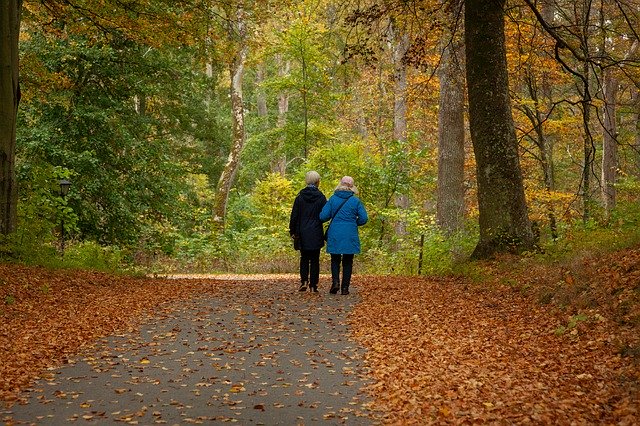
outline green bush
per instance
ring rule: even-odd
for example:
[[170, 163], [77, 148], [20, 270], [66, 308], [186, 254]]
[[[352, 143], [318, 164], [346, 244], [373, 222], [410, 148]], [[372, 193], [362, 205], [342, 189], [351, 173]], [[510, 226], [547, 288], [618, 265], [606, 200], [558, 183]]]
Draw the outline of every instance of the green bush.
[[95, 242], [88, 241], [71, 244], [66, 248], [61, 263], [62, 266], [68, 268], [89, 269], [107, 272], [130, 272], [130, 263], [121, 249], [111, 246], [102, 246]]

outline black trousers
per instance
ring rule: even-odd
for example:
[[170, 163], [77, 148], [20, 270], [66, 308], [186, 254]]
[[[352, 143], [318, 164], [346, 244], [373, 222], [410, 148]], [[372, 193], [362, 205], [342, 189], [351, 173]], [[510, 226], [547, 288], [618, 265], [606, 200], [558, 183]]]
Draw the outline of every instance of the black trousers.
[[331, 254], [331, 269], [332, 281], [335, 285], [340, 282], [340, 268], [342, 263], [342, 274], [341, 289], [348, 289], [350, 284], [352, 274], [354, 254]]
[[320, 264], [320, 248], [315, 250], [300, 250], [300, 276], [301, 282], [308, 282], [311, 287], [317, 287], [319, 282]]

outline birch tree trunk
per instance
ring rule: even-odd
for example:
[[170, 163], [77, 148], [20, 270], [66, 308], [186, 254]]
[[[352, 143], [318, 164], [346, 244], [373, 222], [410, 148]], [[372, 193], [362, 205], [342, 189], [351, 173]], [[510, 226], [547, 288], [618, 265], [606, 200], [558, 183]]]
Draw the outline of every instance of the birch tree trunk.
[[214, 200], [214, 225], [219, 230], [224, 229], [227, 204], [230, 190], [235, 179], [240, 162], [240, 155], [245, 143], [244, 108], [242, 86], [245, 60], [248, 52], [245, 23], [243, 17], [243, 12], [240, 8], [237, 12], [237, 20], [234, 25], [237, 36], [237, 47], [229, 68], [231, 83], [230, 91], [232, 115], [232, 146], [226, 163], [219, 179]]
[[520, 251], [533, 248], [534, 240], [528, 216], [516, 137], [509, 96], [504, 27], [504, 8], [506, 1], [465, 0], [465, 42], [467, 85], [468, 89], [470, 128], [476, 162], [478, 193], [480, 239], [472, 255], [473, 259], [486, 258], [497, 252]]
[[602, 186], [602, 195], [603, 203], [607, 217], [609, 217], [616, 204], [616, 193], [615, 184], [617, 179], [618, 161], [617, 131], [616, 114], [616, 100], [618, 88], [618, 80], [612, 74], [611, 69], [605, 72], [604, 81], [604, 120], [602, 168], [602, 174], [601, 178]]
[[438, 167], [436, 221], [441, 230], [448, 234], [452, 233], [462, 228], [465, 210], [464, 193], [464, 167], [465, 155], [464, 146], [465, 140], [464, 117], [464, 70], [461, 57], [463, 46], [459, 36], [456, 36], [457, 14], [461, 7], [462, 1], [458, 0], [448, 4], [447, 19], [447, 25], [452, 29], [447, 32], [443, 41], [444, 47], [441, 57], [439, 75], [440, 92], [438, 118]]
[[0, 231], [1, 235], [7, 235], [15, 231], [17, 226], [17, 186], [15, 170], [16, 124], [18, 107], [20, 98], [19, 75], [19, 43], [20, 21], [22, 0], [3, 0], [0, 6], [0, 125], [0, 177]]

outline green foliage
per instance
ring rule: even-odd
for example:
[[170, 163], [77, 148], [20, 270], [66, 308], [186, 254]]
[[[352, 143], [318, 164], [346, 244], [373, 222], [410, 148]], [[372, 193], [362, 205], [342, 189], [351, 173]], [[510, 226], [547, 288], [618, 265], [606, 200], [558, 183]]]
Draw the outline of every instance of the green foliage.
[[288, 236], [288, 226], [283, 226], [283, 224], [288, 224], [289, 217], [294, 198], [296, 193], [293, 188], [291, 181], [276, 173], [270, 173], [262, 180], [256, 182], [252, 196], [252, 201], [258, 213], [255, 221], [258, 228], [264, 227], [265, 230], [276, 235], [280, 232], [284, 232]]
[[[474, 247], [477, 240], [477, 232], [471, 228], [451, 236], [446, 236], [431, 224], [426, 226], [418, 226], [402, 238], [395, 238], [387, 245], [372, 247], [363, 252], [361, 261], [363, 270], [370, 274], [417, 275], [443, 275], [461, 272], [460, 268], [468, 258]], [[367, 245], [372, 240], [366, 240]]]
[[[124, 271], [131, 272], [135, 271], [130, 258], [126, 256], [124, 251], [112, 246], [102, 246], [95, 242], [87, 241], [80, 242], [66, 241], [64, 253], [60, 252], [59, 241], [52, 241], [47, 244], [42, 244], [38, 241], [27, 239], [23, 234], [19, 233], [9, 238], [0, 236], [0, 259], [22, 263], [28, 265], [39, 265], [57, 269], [61, 268], [88, 269], [116, 273]], [[48, 288], [44, 287], [40, 289], [44, 293], [48, 292]]]
[[182, 271], [199, 272], [272, 273], [293, 272], [297, 267], [297, 254], [291, 246], [288, 234], [285, 229], [275, 232], [266, 227], [256, 226], [242, 231], [228, 229], [214, 239], [193, 237], [189, 239], [184, 239], [178, 242], [175, 268]]
[[83, 269], [89, 269], [115, 273], [120, 272], [127, 269], [128, 262], [124, 252], [116, 247], [112, 246], [102, 246], [95, 242], [87, 241], [71, 244], [66, 249], [61, 264], [64, 268]]
[[289, 215], [296, 193], [291, 181], [276, 173], [271, 173], [255, 183], [252, 195], [233, 194], [228, 205], [227, 227], [224, 233], [218, 236], [209, 236], [202, 233], [179, 239], [176, 244], [176, 258], [181, 268], [194, 271], [273, 272], [287, 272], [295, 269], [295, 255], [289, 241], [288, 226]]
[[[409, 101], [407, 140], [390, 140], [393, 124], [393, 76], [387, 51], [374, 49], [364, 63], [349, 49], [368, 48], [374, 34], [365, 35], [364, 44], [348, 46], [334, 8], [328, 4], [304, 1], [280, 6], [272, 18], [273, 9], [248, 5], [250, 34], [264, 38], [253, 44], [244, 79], [247, 141], [229, 200], [224, 234], [211, 236], [211, 206], [218, 177], [228, 154], [232, 131], [227, 82], [221, 76], [233, 47], [225, 20], [216, 20], [216, 13], [229, 18], [233, 5], [213, 5], [210, 16], [194, 18], [175, 25], [184, 5], [151, 3], [146, 19], [135, 20], [141, 34], [133, 35], [123, 14], [109, 23], [123, 29], [104, 28], [105, 35], [75, 14], [90, 16], [92, 11], [75, 9], [65, 20], [45, 16], [53, 10], [35, 6], [27, 8], [20, 45], [22, 90], [17, 138], [17, 174], [19, 185], [19, 231], [8, 237], [0, 237], [0, 257], [29, 263], [117, 270], [131, 260], [160, 272], [175, 268], [203, 271], [297, 271], [297, 254], [292, 250], [286, 226], [294, 195], [303, 186], [304, 172], [313, 169], [322, 174], [321, 189], [329, 197], [342, 175], [353, 175], [371, 220], [360, 231], [363, 249], [358, 271], [388, 274], [440, 274], [462, 271], [478, 236], [474, 225], [454, 236], [443, 236], [434, 225], [432, 205], [436, 186], [435, 121], [436, 103], [422, 69], [412, 69], [407, 90]], [[543, 225], [552, 206], [557, 216], [560, 239], [549, 242], [543, 230], [543, 257], [554, 260], [578, 251], [608, 250], [640, 243], [639, 179], [624, 175], [617, 184], [618, 208], [608, 217], [594, 205], [592, 219], [585, 224], [561, 213], [571, 210], [582, 169], [574, 163], [580, 144], [575, 143], [582, 122], [573, 105], [555, 102], [554, 112], [545, 123], [545, 133], [554, 143], [557, 194], [535, 189], [540, 187], [539, 164], [523, 155], [531, 216]], [[621, 146], [632, 145], [635, 128], [621, 122]], [[64, 200], [59, 194], [58, 179], [72, 180], [71, 192]], [[60, 257], [61, 223], [69, 240], [63, 261]], [[255, 114], [258, 96], [265, 95], [267, 115]], [[517, 100], [522, 96], [520, 75], [512, 81]], [[286, 113], [275, 107], [282, 98], [289, 100]], [[535, 152], [534, 140], [525, 138], [522, 147]], [[638, 158], [621, 147], [621, 161]], [[101, 12], [115, 6], [108, 3], [90, 6]], [[531, 108], [534, 103], [525, 95], [521, 105]], [[409, 201], [408, 209], [397, 205], [405, 195]], [[205, 29], [217, 37], [200, 37]], [[154, 24], [154, 16], [169, 18]], [[476, 187], [470, 184], [470, 200]]]
[[[21, 104], [17, 150], [21, 216], [25, 229], [20, 229], [36, 247], [52, 240], [51, 231], [64, 219], [66, 231], [75, 238], [110, 245], [141, 246], [142, 250], [171, 252], [176, 232], [191, 232], [203, 222], [192, 213], [202, 206], [198, 185], [191, 177], [191, 170], [213, 177], [217, 175], [221, 157], [214, 154], [202, 157], [203, 151], [220, 149], [211, 138], [224, 142], [216, 123], [207, 112], [206, 104], [211, 98], [203, 88], [207, 82], [204, 73], [195, 74], [185, 61], [194, 61], [193, 52], [183, 49], [162, 51], [139, 45], [117, 34], [102, 41], [70, 33], [65, 37], [54, 37], [29, 26], [29, 35], [20, 46], [25, 57], [23, 91], [27, 94]], [[55, 170], [63, 170], [74, 185], [64, 201], [49, 195], [61, 174]]]
[[581, 314], [570, 316], [566, 325], [561, 325], [553, 332], [557, 335], [562, 335], [569, 331], [570, 331], [577, 327], [579, 323], [586, 321], [590, 318], [587, 315]]
[[542, 242], [543, 253], [538, 255], [538, 257], [554, 262], [568, 258], [580, 253], [604, 254], [623, 248], [640, 244], [640, 207], [636, 201], [630, 202], [620, 202], [612, 213], [609, 220], [600, 220], [592, 219], [587, 222], [577, 220], [572, 222], [562, 222], [560, 228], [561, 238], [556, 241], [546, 240]]
[[375, 159], [367, 155], [365, 143], [356, 139], [346, 139], [349, 135], [342, 135], [333, 143], [316, 148], [309, 155], [307, 162], [301, 165], [297, 172], [300, 177], [298, 181], [304, 182], [302, 177], [307, 170], [316, 170], [321, 176], [321, 188], [329, 198], [342, 176], [347, 175], [354, 177], [361, 198], [367, 199], [367, 191], [370, 184], [367, 178], [367, 172], [368, 162], [373, 162]]

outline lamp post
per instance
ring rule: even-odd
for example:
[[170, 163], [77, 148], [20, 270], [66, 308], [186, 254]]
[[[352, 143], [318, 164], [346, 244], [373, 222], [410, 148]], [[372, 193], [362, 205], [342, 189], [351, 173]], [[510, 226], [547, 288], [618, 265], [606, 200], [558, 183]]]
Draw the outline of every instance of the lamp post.
[[[59, 181], [60, 190], [60, 194], [63, 199], [63, 201], [68, 193], [71, 184], [70, 180], [63, 179]], [[61, 217], [61, 254], [64, 258], [65, 241], [64, 226], [64, 213]]]

